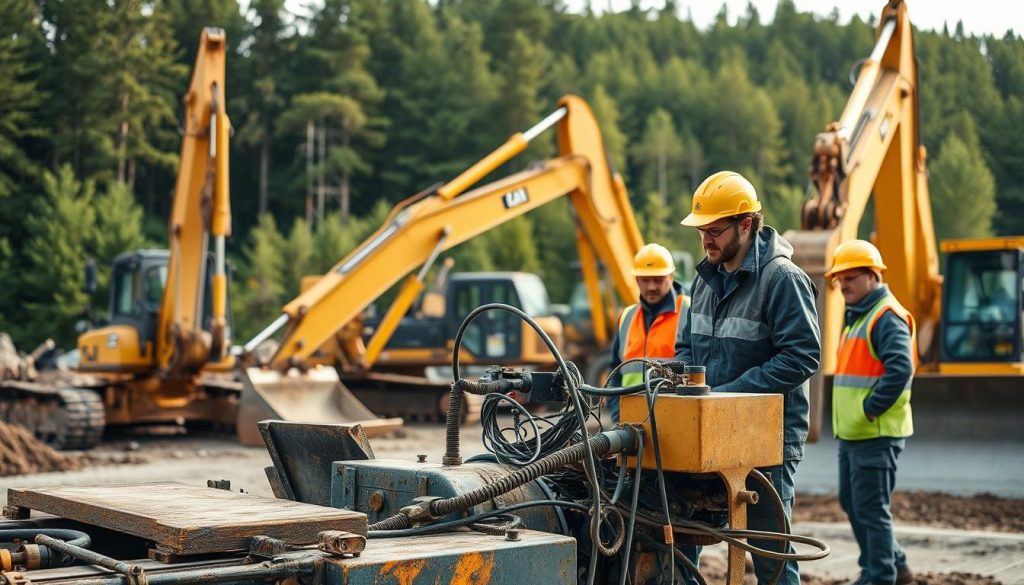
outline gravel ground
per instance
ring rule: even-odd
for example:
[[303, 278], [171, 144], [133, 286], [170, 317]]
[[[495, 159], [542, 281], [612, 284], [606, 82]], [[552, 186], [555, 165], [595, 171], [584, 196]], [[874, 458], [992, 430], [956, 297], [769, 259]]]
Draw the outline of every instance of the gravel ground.
[[[893, 496], [892, 510], [895, 522], [902, 524], [967, 530], [1014, 533], [1024, 533], [1024, 500], [1004, 498], [986, 494], [969, 497], [922, 491], [902, 492], [896, 491]], [[835, 495], [812, 495], [798, 494], [794, 504], [793, 521], [834, 522], [845, 523], [847, 519]]]
[[[1024, 564], [1008, 571], [972, 568], [971, 558], [987, 558], [1005, 568], [1024, 557], [1024, 500], [984, 495], [965, 497], [926, 491], [907, 491], [894, 494], [894, 514], [898, 528], [925, 532], [899, 539], [915, 549], [916, 585], [1024, 585]], [[264, 449], [240, 447], [232, 437], [207, 433], [189, 435], [175, 427], [151, 429], [145, 434], [118, 434], [96, 449], [79, 455], [84, 467], [76, 471], [22, 475], [0, 478], [0, 501], [6, 501], [6, 487], [37, 487], [175, 480], [202, 486], [207, 479], [231, 479], [232, 486], [255, 494], [271, 496], [262, 468], [271, 463]], [[794, 512], [795, 532], [822, 538], [832, 546], [834, 553], [824, 560], [800, 565], [804, 585], [835, 585], [848, 582], [856, 570], [856, 545], [846, 533], [846, 518], [833, 495], [800, 494]], [[371, 441], [377, 458], [415, 460], [417, 454], [425, 454], [429, 461], [440, 461], [444, 448], [444, 429], [436, 425], [409, 425], [389, 437]], [[709, 547], [702, 559], [702, 569], [712, 584], [725, 582], [724, 545]], [[461, 435], [464, 455], [482, 452], [478, 427], [466, 427]], [[950, 534], [964, 534], [965, 541], [951, 544]], [[946, 530], [943, 536], [934, 536], [929, 529]], [[986, 537], [994, 532], [1007, 542]], [[1000, 575], [999, 579], [969, 572]], [[751, 573], [747, 582], [752, 585], [755, 581]]]

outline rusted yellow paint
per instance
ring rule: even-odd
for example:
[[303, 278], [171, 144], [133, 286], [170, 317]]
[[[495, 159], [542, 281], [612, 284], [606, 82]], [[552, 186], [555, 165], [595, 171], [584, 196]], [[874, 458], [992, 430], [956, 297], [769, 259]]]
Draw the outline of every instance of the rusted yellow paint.
[[480, 585], [490, 583], [491, 575], [495, 562], [495, 558], [493, 553], [484, 554], [482, 553], [468, 553], [461, 556], [457, 562], [452, 580], [450, 585]]
[[381, 569], [381, 576], [394, 577], [396, 585], [413, 585], [414, 581], [419, 575], [427, 564], [427, 559], [418, 559], [414, 560], [389, 562], [384, 564]]

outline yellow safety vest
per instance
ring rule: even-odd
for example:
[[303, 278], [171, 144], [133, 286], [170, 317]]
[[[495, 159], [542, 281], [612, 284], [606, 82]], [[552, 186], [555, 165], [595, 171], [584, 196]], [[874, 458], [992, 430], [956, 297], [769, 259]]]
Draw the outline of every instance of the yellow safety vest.
[[910, 328], [912, 362], [916, 370], [917, 363], [916, 346], [916, 326], [912, 315], [891, 294], [887, 294], [862, 316], [844, 329], [840, 343], [833, 385], [832, 419], [834, 435], [843, 440], [862, 440], [880, 437], [907, 437], [913, 434], [912, 416], [910, 403], [911, 393], [910, 380], [895, 403], [873, 421], [869, 420], [863, 410], [863, 404], [885, 371], [884, 365], [877, 355], [871, 341], [871, 334], [879, 318], [887, 311], [891, 311], [907, 322]]

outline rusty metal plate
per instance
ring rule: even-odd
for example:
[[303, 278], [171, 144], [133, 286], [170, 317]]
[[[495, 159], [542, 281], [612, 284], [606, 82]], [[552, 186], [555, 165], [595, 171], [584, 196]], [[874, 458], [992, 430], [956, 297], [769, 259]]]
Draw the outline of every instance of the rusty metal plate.
[[325, 569], [325, 583], [354, 585], [439, 583], [465, 585], [534, 585], [575, 585], [577, 581], [576, 542], [571, 537], [522, 529], [519, 540], [511, 541], [499, 536], [487, 536], [473, 531], [459, 531], [435, 535], [381, 539], [372, 539], [358, 558], [330, 559]]
[[8, 490], [8, 504], [51, 514], [133, 535], [153, 542], [159, 550], [181, 555], [201, 554], [246, 549], [252, 535], [267, 535], [295, 545], [316, 543], [319, 531], [338, 530], [366, 535], [367, 519], [363, 513], [173, 482], [156, 482], [105, 486], [14, 489]]

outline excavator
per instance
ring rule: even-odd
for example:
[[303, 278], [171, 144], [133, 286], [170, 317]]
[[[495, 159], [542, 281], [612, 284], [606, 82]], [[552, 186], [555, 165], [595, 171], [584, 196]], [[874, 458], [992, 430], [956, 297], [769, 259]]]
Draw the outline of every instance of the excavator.
[[812, 382], [812, 441], [821, 431], [822, 415], [844, 317], [843, 297], [823, 279], [836, 245], [857, 238], [870, 202], [874, 207], [873, 240], [887, 263], [886, 284], [917, 320], [920, 366], [913, 385], [915, 428], [926, 434], [954, 431], [972, 436], [1011, 436], [1021, 408], [1024, 385], [1024, 345], [1022, 341], [1022, 284], [1024, 277], [1024, 236], [941, 242], [941, 250], [946, 256], [945, 278], [941, 274], [928, 190], [925, 147], [921, 144], [918, 107], [919, 89], [911, 26], [905, 1], [891, 0], [885, 4], [877, 29], [875, 46], [863, 66], [842, 115], [815, 138], [811, 170], [812, 196], [803, 206], [800, 229], [785, 234], [795, 247], [794, 259], [817, 281], [822, 332], [822, 369]]
[[[600, 283], [599, 262], [622, 304], [632, 302], [639, 294], [629, 270], [633, 257], [643, 244], [621, 176], [611, 168], [597, 121], [587, 104], [577, 96], [565, 96], [558, 103], [558, 108], [530, 129], [513, 135], [503, 144], [447, 183], [436, 185], [397, 204], [380, 228], [356, 249], [284, 307], [278, 319], [243, 347], [248, 355], [283, 329], [275, 350], [248, 371], [242, 402], [245, 419], [278, 418], [292, 411], [295, 393], [287, 371], [306, 369], [330, 353], [340, 354], [345, 383], [372, 408], [390, 408], [392, 413], [408, 417], [446, 405], [449, 384], [428, 383], [423, 377], [371, 372], [412, 305], [424, 290], [429, 270], [441, 253], [564, 195], [569, 198], [576, 222], [575, 235], [583, 278], [587, 288], [597, 344], [606, 345], [611, 330]], [[443, 318], [456, 326], [472, 308], [492, 300], [532, 305], [543, 285], [535, 276], [518, 273], [496, 273], [462, 283], [447, 301], [428, 295], [420, 306], [436, 319], [430, 327], [451, 329], [443, 342], [448, 356], [454, 346], [454, 329], [438, 322]], [[468, 333], [459, 360], [488, 364], [520, 364], [546, 352], [539, 337], [526, 324], [492, 322], [482, 318], [474, 322], [478, 329]], [[555, 126], [560, 156], [531, 165], [528, 169], [472, 189], [475, 184], [525, 149], [533, 139]], [[408, 274], [368, 341], [362, 340], [364, 310]], [[558, 343], [563, 337], [562, 324], [555, 316], [537, 315], [545, 332]], [[387, 359], [400, 360], [402, 351], [423, 352], [414, 348], [391, 349]], [[377, 407], [370, 401], [376, 392]]]
[[[111, 273], [108, 323], [84, 332], [78, 339], [79, 364], [71, 376], [0, 382], [0, 397], [6, 420], [29, 428], [38, 437], [52, 446], [65, 449], [88, 449], [98, 443], [106, 426], [172, 422], [210, 424], [227, 428], [235, 426], [241, 388], [230, 349], [231, 335], [225, 244], [231, 230], [228, 172], [230, 123], [225, 107], [225, 35], [221, 29], [206, 28], [202, 32], [190, 87], [184, 99], [183, 134], [179, 166], [168, 229], [169, 250], [136, 250], [115, 257]], [[366, 422], [369, 429], [376, 417], [353, 398], [345, 402], [348, 416], [331, 422]], [[321, 385], [313, 374], [305, 381], [312, 394]]]
[[[184, 100], [184, 130], [169, 230], [170, 250], [138, 250], [120, 254], [112, 263], [108, 324], [82, 333], [78, 340], [79, 364], [71, 381], [5, 384], [3, 398], [27, 413], [14, 421], [33, 430], [37, 437], [58, 448], [87, 450], [99, 441], [106, 425], [198, 420], [233, 425], [239, 384], [230, 377], [234, 359], [229, 355], [230, 331], [224, 249], [231, 230], [228, 184], [228, 150], [230, 123], [225, 110], [225, 35], [221, 29], [203, 29], [191, 83]], [[210, 262], [209, 241], [212, 235], [215, 251]], [[87, 271], [87, 282], [95, 282], [95, 272]]]

